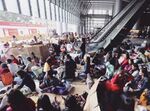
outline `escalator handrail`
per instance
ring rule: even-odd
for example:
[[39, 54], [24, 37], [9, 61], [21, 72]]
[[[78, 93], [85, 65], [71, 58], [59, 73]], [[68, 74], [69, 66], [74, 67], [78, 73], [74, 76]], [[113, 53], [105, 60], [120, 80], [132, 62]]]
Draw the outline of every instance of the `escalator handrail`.
[[97, 37], [97, 34], [103, 30], [115, 17], [119, 15], [120, 12], [118, 13], [114, 16], [113, 16], [111, 20], [105, 24], [102, 28], [97, 31], [96, 32], [90, 39], [89, 41], [91, 41], [96, 35]]
[[[124, 19], [124, 17], [133, 7], [137, 2], [137, 0], [132, 0], [134, 1], [132, 5], [127, 9], [126, 10], [123, 14], [119, 15], [122, 17], [119, 17], [117, 21], [113, 24], [112, 25], [106, 32], [99, 36], [101, 37], [97, 38], [98, 39], [94, 41], [99, 42], [104, 40], [105, 37], [106, 39], [106, 37], [117, 24], [118, 26], [118, 24], [123, 17]], [[98, 35], [97, 34], [97, 36], [98, 36]]]
[[[96, 31], [96, 35], [95, 33], [94, 35], [90, 40], [90, 42], [93, 38], [94, 40], [94, 37], [98, 36], [98, 32], [99, 33], [103, 30], [108, 26], [109, 26], [109, 24], [113, 21], [115, 21], [113, 20], [117, 18], [120, 19], [122, 17], [117, 17], [123, 15], [126, 10], [130, 9], [130, 8], [134, 2], [136, 2], [136, 0], [132, 0], [129, 4], [130, 5], [128, 5], [120, 12], [113, 17], [104, 27], [97, 32]], [[131, 3], [132, 1], [133, 3]], [[117, 19], [116, 21], [118, 21]], [[115, 23], [114, 22], [114, 24], [115, 24]]]

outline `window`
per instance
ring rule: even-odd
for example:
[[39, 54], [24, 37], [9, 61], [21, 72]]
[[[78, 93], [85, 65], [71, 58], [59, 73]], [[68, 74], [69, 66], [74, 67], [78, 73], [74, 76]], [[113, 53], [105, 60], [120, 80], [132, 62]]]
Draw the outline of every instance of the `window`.
[[70, 13], [69, 12], [70, 16], [70, 24], [72, 21], [72, 14]]
[[66, 12], [65, 15], [66, 23], [69, 23], [69, 19], [68, 15], [69, 15], [67, 11], [64, 12]]
[[72, 14], [70, 12], [70, 21], [72, 24], [73, 19], [72, 21]]
[[0, 10], [4, 10], [3, 7], [2, 0], [0, 0]]
[[106, 10], [94, 10], [94, 14], [108, 14], [108, 11]]
[[19, 13], [17, 2], [16, 0], [5, 0], [6, 6], [8, 11], [11, 12], [15, 13]]
[[62, 8], [59, 7], [60, 17], [60, 22], [62, 22], [62, 16], [63, 18], [62, 12]]
[[46, 7], [47, 15], [47, 19], [50, 20], [50, 9], [49, 2], [50, 1], [46, 0]]
[[74, 25], [75, 21], [75, 17], [76, 16], [72, 15], [72, 22]]
[[70, 22], [70, 13], [68, 11], [67, 14], [68, 20], [67, 18], [69, 24]]
[[94, 14], [99, 14], [99, 10], [94, 10]]
[[56, 5], [55, 4], [56, 8], [56, 21], [59, 21], [59, 15], [58, 8], [60, 8]]
[[71, 13], [69, 13], [69, 21], [71, 24]]
[[62, 22], [64, 22], [64, 10], [65, 9], [61, 8], [62, 12]]
[[[39, 5], [41, 18], [45, 19], [45, 12], [44, 5], [44, 1], [43, 0], [39, 0]], [[31, 1], [32, 1], [33, 0], [31, 0]]]
[[63, 22], [66, 22], [66, 11], [63, 9], [62, 8], [63, 12]]
[[[37, 4], [37, 0], [29, 0], [31, 1], [31, 5], [32, 13], [34, 17], [38, 17], [38, 13]], [[40, 1], [41, 0], [39, 0], [39, 1]]]
[[98, 27], [103, 27], [105, 23], [105, 19], [104, 18], [98, 19], [100, 18], [94, 18], [94, 20], [93, 18], [91, 22], [92, 22], [91, 26], [92, 24], [94, 28], [95, 26], [95, 28]]
[[28, 0], [20, 0], [20, 4], [22, 13], [23, 15], [27, 15], [30, 16], [30, 13]]
[[109, 15], [112, 16], [112, 10], [108, 10]]
[[55, 20], [55, 7], [53, 3], [51, 3], [51, 8], [52, 16], [52, 20], [56, 21]]
[[93, 14], [93, 10], [91, 8], [88, 12], [88, 14]]

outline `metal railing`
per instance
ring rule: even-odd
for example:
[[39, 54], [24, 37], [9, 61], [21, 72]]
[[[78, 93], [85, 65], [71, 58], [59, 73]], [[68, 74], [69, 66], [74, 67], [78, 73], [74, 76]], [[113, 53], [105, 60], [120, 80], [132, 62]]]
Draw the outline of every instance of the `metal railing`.
[[114, 16], [103, 28], [96, 32], [96, 34], [89, 40], [92, 42], [93, 42], [99, 38], [99, 36], [104, 35], [107, 31], [107, 30], [111, 29], [109, 28], [116, 24], [116, 22], [122, 18], [122, 17], [126, 12], [127, 11], [130, 9], [137, 0], [132, 0], [122, 11]]

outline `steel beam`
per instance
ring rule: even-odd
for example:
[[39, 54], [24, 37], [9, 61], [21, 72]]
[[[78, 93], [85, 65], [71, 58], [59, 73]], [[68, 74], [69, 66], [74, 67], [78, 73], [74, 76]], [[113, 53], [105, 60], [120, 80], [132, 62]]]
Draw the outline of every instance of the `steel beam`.
[[37, 5], [38, 13], [39, 19], [41, 16], [40, 11], [39, 0], [37, 0]]
[[33, 15], [32, 11], [31, 2], [32, 1], [28, 0], [29, 5], [30, 15], [31, 17]]
[[46, 1], [44, 0], [44, 7], [45, 19], [47, 19], [47, 14], [46, 5]]
[[5, 0], [2, 0], [2, 3], [4, 11], [7, 11], [7, 9], [6, 5]]
[[17, 3], [19, 14], [22, 14], [20, 3], [20, 0], [17, 0]]

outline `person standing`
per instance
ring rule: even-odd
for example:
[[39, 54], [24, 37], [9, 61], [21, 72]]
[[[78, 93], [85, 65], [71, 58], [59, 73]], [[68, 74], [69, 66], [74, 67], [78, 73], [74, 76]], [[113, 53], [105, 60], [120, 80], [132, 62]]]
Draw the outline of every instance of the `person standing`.
[[10, 60], [11, 58], [12, 62], [18, 64], [19, 63], [15, 56], [14, 55], [10, 55]]
[[82, 43], [80, 47], [81, 53], [81, 58], [83, 59], [86, 52], [86, 39], [84, 38], [82, 38]]

